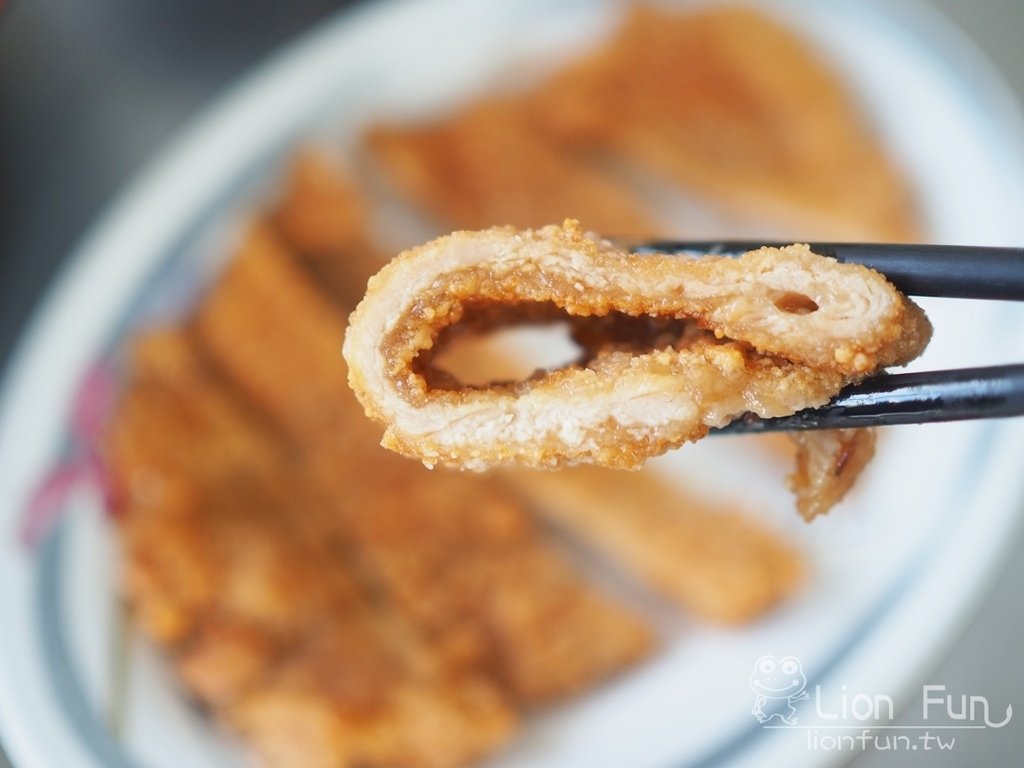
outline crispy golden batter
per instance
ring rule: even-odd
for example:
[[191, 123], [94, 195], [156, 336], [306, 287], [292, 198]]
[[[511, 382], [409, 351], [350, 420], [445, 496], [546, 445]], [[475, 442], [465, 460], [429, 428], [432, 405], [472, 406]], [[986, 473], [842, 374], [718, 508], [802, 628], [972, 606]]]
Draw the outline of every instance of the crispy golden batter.
[[[424, 127], [378, 127], [369, 144], [393, 182], [415, 201], [437, 215], [448, 228], [474, 228], [501, 223], [530, 227], [580, 211], [574, 173], [543, 174], [553, 163], [538, 165], [544, 153], [605, 176], [611, 166], [636, 178], [638, 169], [679, 184], [683, 192], [714, 200], [728, 220], [741, 221], [758, 235], [826, 239], [912, 240], [922, 231], [907, 183], [875, 137], [852, 96], [812, 47], [762, 13], [738, 7], [715, 7], [684, 13], [634, 5], [608, 41], [520, 95], [479, 103]], [[589, 226], [607, 233], [634, 234], [600, 204], [579, 214]], [[558, 200], [559, 189], [574, 190], [569, 206]], [[641, 237], [651, 229], [644, 227], [633, 236]]]
[[[457, 233], [401, 254], [369, 282], [367, 295], [353, 314], [344, 347], [351, 386], [371, 417], [387, 425], [382, 445], [425, 462], [477, 469], [507, 462], [542, 467], [582, 461], [617, 467], [635, 467], [647, 458], [705, 434], [746, 411], [770, 418], [826, 403], [846, 383], [888, 365], [904, 364], [921, 352], [931, 331], [922, 312], [874, 271], [813, 255], [806, 246], [756, 250], [740, 258], [710, 257], [689, 261], [676, 256], [627, 254], [581, 231], [575, 221], [563, 225], [522, 232], [509, 228]], [[482, 388], [436, 387], [419, 353], [434, 346], [441, 330], [460, 320], [468, 304], [531, 305], [550, 302], [576, 318], [613, 313], [673, 320], [689, 319], [715, 333], [684, 333], [677, 345], [637, 352], [600, 350], [586, 366], [570, 366], [514, 384]]]
[[529, 112], [541, 131], [561, 142], [567, 151], [579, 152], [581, 147], [621, 155], [733, 210], [761, 219], [770, 227], [810, 239], [853, 239], [869, 237], [883, 241], [913, 239], [918, 231], [907, 185], [883, 152], [845, 88], [810, 46], [760, 12], [736, 7], [710, 8], [684, 14], [641, 6], [633, 8], [610, 41], [565, 68], [530, 96]]
[[857, 478], [875, 453], [876, 435], [874, 429], [846, 429], [838, 430], [797, 432], [790, 435], [797, 447], [797, 464], [795, 472], [789, 477], [789, 485], [796, 495], [798, 509], [805, 519], [809, 520], [828, 511], [845, 496]]
[[801, 579], [802, 567], [797, 553], [760, 525], [728, 508], [722, 508], [670, 487], [648, 472], [624, 474], [596, 467], [575, 467], [556, 472], [510, 470], [506, 481], [525, 495], [545, 517], [562, 527], [641, 581], [704, 618], [730, 624], [748, 621], [788, 596]]
[[466, 110], [435, 125], [412, 128], [377, 126], [367, 137], [368, 146], [386, 173], [405, 195], [428, 210], [450, 228], [476, 229], [500, 223], [521, 227], [543, 226], [554, 216], [572, 216], [606, 233], [637, 238], [653, 234], [656, 228], [637, 197], [605, 171], [582, 162], [537, 130], [519, 101], [491, 99], [475, 103]]

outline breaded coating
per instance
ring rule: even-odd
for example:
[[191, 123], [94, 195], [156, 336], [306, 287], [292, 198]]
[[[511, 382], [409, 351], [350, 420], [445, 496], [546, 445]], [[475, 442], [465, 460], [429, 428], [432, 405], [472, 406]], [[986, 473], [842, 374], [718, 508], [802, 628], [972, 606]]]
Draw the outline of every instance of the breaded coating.
[[572, 63], [531, 94], [530, 113], [543, 132], [576, 153], [582, 148], [619, 155], [729, 208], [808, 239], [856, 239], [870, 236], [881, 241], [909, 240], [918, 234], [907, 184], [885, 154], [844, 85], [811, 46], [761, 12], [734, 6], [707, 8], [685, 13], [635, 5], [609, 41]]
[[761, 614], [791, 594], [802, 578], [802, 565], [798, 552], [767, 529], [731, 508], [716, 505], [668, 485], [649, 472], [621, 473], [595, 467], [574, 467], [555, 472], [511, 470], [504, 476], [513, 489], [524, 494], [543, 516], [576, 537], [642, 583], [678, 602], [682, 607], [708, 620], [729, 624], [743, 623]]
[[[351, 386], [370, 417], [385, 425], [384, 446], [432, 465], [479, 469], [510, 463], [545, 468], [580, 462], [630, 469], [748, 411], [767, 419], [825, 404], [846, 384], [889, 365], [904, 364], [921, 353], [931, 333], [923, 312], [874, 271], [815, 255], [805, 246], [758, 249], [739, 258], [628, 254], [581, 230], [575, 221], [524, 232], [509, 227], [456, 233], [402, 253], [369, 281], [367, 295], [353, 314], [344, 347]], [[678, 343], [639, 351], [607, 350], [600, 335], [616, 325], [597, 320], [597, 353], [584, 365], [568, 366], [512, 384], [465, 388], [434, 377], [420, 352], [433, 349], [443, 330], [461, 320], [467, 306], [531, 307], [550, 303], [573, 318], [606, 317], [612, 313], [661, 321], [687, 320], [713, 333], [695, 332], [681, 324]], [[655, 340], [671, 328], [656, 326]]]
[[792, 438], [797, 447], [797, 463], [795, 472], [789, 477], [789, 484], [796, 496], [798, 510], [807, 521], [828, 511], [845, 496], [875, 453], [876, 433], [874, 429], [843, 429], [818, 431], [812, 430], [792, 433]]
[[[211, 616], [205, 619], [200, 629], [179, 652], [176, 667], [183, 681], [192, 693], [207, 705], [217, 708], [227, 705], [262, 682], [267, 673], [286, 655], [288, 646], [261, 626], [232, 618]], [[134, 594], [134, 605], [145, 607], [149, 601], [146, 595]]]
[[[132, 386], [120, 401], [117, 418], [112, 419], [106, 440], [108, 458], [126, 470], [136, 470], [150, 460], [174, 466], [182, 473], [196, 472], [211, 479], [238, 478], [240, 482], [266, 481], [275, 472], [280, 460], [281, 446], [247, 417], [231, 393], [213, 381], [183, 331], [176, 329], [158, 329], [141, 334], [134, 340], [131, 350]], [[215, 431], [220, 437], [212, 443], [196, 442], [196, 430]], [[135, 425], [144, 422], [151, 428], [145, 431]], [[134, 482], [134, 475], [128, 474], [121, 481]], [[143, 474], [138, 479], [143, 483], [147, 477]]]
[[438, 218], [448, 228], [476, 229], [502, 223], [526, 228], [541, 226], [556, 216], [572, 216], [609, 235], [636, 237], [651, 236], [657, 229], [638, 197], [606, 171], [583, 162], [537, 130], [523, 106], [515, 99], [489, 99], [476, 102], [459, 113], [433, 125], [405, 128], [381, 125], [370, 131], [366, 144], [388, 177], [403, 194]]

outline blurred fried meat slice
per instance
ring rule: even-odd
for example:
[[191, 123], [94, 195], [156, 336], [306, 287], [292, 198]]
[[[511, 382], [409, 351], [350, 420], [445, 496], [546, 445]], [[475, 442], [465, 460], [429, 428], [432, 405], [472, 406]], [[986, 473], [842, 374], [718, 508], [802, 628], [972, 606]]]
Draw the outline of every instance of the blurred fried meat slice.
[[575, 536], [642, 583], [678, 602], [681, 606], [705, 619], [730, 624], [748, 621], [760, 615], [790, 595], [800, 582], [802, 567], [798, 553], [766, 528], [730, 509], [724, 509], [669, 485], [649, 472], [621, 473], [594, 467], [575, 467], [556, 472], [517, 470], [507, 472], [507, 483], [526, 496], [543, 516]]
[[346, 370], [340, 351], [346, 320], [345, 315], [309, 280], [275, 234], [265, 224], [256, 224], [249, 230], [235, 258], [196, 312], [192, 322], [202, 346], [253, 404], [302, 444], [331, 429], [372, 445], [375, 428], [355, 416], [358, 412], [351, 394], [339, 391], [338, 382], [345, 382]]
[[906, 240], [917, 232], [908, 187], [886, 156], [844, 85], [811, 46], [761, 12], [739, 7], [712, 7], [684, 13], [635, 5], [609, 41], [566, 66], [531, 96], [532, 119], [569, 151], [586, 147], [623, 156], [694, 191], [806, 238]]
[[516, 100], [488, 99], [477, 102], [458, 113], [433, 124], [411, 127], [377, 126], [368, 133], [366, 143], [386, 175], [403, 194], [438, 218], [449, 229], [477, 229], [499, 224], [527, 227], [540, 226], [551, 220], [571, 216], [610, 235], [637, 237], [652, 235], [657, 229], [639, 199], [609, 173], [581, 161], [537, 130], [523, 106]]
[[362, 559], [378, 578], [383, 590], [434, 646], [444, 650], [451, 665], [483, 669], [500, 679], [517, 700], [531, 705], [565, 696], [644, 657], [651, 647], [651, 634], [634, 615], [584, 582], [579, 573], [542, 539], [541, 532], [518, 498], [491, 481], [450, 472], [431, 472], [391, 456], [385, 459], [386, 472], [338, 463], [347, 458], [328, 449], [316, 456], [313, 483], [330, 497], [346, 499], [339, 511], [349, 522]]
[[591, 586], [544, 539], [523, 504], [505, 489], [485, 479], [429, 472], [380, 449], [351, 391], [339, 385], [347, 375], [339, 350], [345, 327], [345, 315], [316, 290], [280, 243], [266, 229], [257, 227], [196, 315], [195, 330], [208, 354], [241, 391], [248, 393], [307, 453], [308, 485], [319, 496], [324, 526], [340, 526], [382, 591], [435, 646], [445, 649], [453, 664], [484, 669], [502, 681], [519, 700], [532, 703], [562, 695], [623, 668], [648, 653], [652, 639], [644, 623]]
[[[161, 642], [176, 644], [186, 640], [218, 601], [239, 599], [232, 610], [241, 618], [283, 631], [323, 610], [332, 581], [320, 579], [312, 590], [304, 585], [319, 564], [288, 550], [302, 546], [272, 500], [284, 498], [280, 452], [275, 443], [241, 415], [231, 396], [209, 380], [179, 332], [159, 332], [148, 335], [136, 347], [134, 381], [122, 399], [107, 436], [107, 458], [117, 490], [127, 557], [126, 581], [130, 598], [135, 598], [145, 627]], [[225, 573], [240, 574], [237, 593], [232, 590], [236, 582], [221, 583]], [[243, 546], [251, 537], [252, 547]]]
[[[368, 602], [346, 559], [306, 523], [308, 500], [276, 437], [267, 434], [201, 366], [179, 333], [150, 336], [140, 347], [138, 372], [113, 423], [108, 456], [121, 490], [127, 594], [152, 637], [174, 649], [178, 669], [195, 695], [246, 733], [255, 701], [277, 701], [280, 693], [296, 689], [327, 713], [340, 741], [306, 743], [293, 760], [295, 729], [314, 728], [301, 710], [259, 717], [260, 734], [249, 734], [268, 765], [409, 766], [459, 765], [491, 751], [508, 738], [517, 718], [497, 685], [481, 677], [449, 675], [430, 648], [405, 633], [398, 638], [384, 608]], [[154, 428], [171, 428], [154, 440]]]
[[[226, 709], [223, 718], [253, 744], [267, 765], [279, 768], [336, 768], [340, 766], [364, 767], [453, 768], [478, 760], [507, 738], [514, 722], [510, 711], [493, 686], [482, 680], [464, 680], [440, 686], [441, 696], [436, 691], [400, 678], [383, 685], [376, 673], [353, 662], [374, 653], [372, 639], [356, 631], [345, 621], [334, 621], [265, 680]], [[387, 676], [389, 667], [378, 671]]]
[[367, 280], [383, 263], [383, 256], [374, 250], [367, 233], [367, 222], [370, 206], [342, 168], [324, 153], [310, 148], [298, 153], [290, 165], [285, 188], [281, 199], [269, 214], [269, 221], [283, 241], [308, 265], [328, 290], [342, 302], [354, 306], [361, 296]]

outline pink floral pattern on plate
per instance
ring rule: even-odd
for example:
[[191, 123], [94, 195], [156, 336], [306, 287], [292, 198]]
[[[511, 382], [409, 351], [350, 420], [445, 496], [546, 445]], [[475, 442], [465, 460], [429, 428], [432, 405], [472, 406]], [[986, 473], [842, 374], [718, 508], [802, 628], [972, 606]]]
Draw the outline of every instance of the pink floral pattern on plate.
[[117, 379], [114, 367], [109, 361], [100, 360], [87, 369], [72, 398], [69, 426], [69, 444], [57, 464], [44, 474], [29, 496], [17, 534], [24, 545], [33, 549], [42, 541], [58, 520], [68, 498], [75, 489], [83, 485], [91, 485], [99, 491], [105, 509], [110, 513], [115, 509], [113, 488], [103, 458], [101, 443], [104, 427], [115, 403], [117, 392]]

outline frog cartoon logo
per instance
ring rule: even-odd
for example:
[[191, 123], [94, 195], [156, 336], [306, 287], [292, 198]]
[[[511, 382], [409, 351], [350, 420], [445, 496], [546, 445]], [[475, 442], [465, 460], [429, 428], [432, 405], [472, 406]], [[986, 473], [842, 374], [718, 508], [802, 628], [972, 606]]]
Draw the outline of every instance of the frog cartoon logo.
[[764, 724], [777, 717], [786, 725], [796, 726], [797, 722], [795, 703], [809, 698], [809, 694], [804, 690], [807, 682], [800, 661], [794, 657], [779, 658], [771, 655], [766, 655], [759, 658], [755, 664], [749, 683], [756, 697], [752, 712], [759, 722]]

